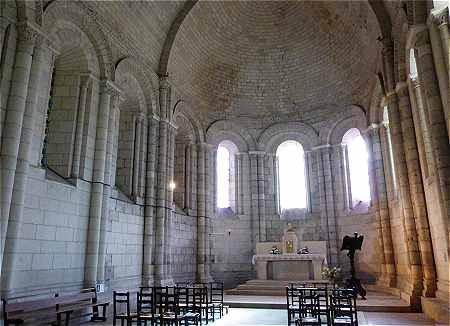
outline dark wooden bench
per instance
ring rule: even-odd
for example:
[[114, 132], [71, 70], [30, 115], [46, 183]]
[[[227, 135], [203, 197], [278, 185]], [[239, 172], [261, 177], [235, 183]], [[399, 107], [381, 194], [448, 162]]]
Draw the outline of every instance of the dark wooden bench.
[[9, 302], [6, 300], [2, 299], [3, 305], [3, 317], [5, 326], [16, 325], [61, 325], [63, 318], [66, 326], [68, 325], [68, 321], [71, 311], [57, 313], [57, 306], [59, 299], [58, 297], [48, 297], [39, 299], [33, 298], [27, 301], [27, 298], [20, 298], [21, 301], [13, 302]]
[[106, 307], [111, 303], [107, 301], [99, 302], [97, 298], [97, 294], [94, 288], [89, 289], [82, 290], [78, 293], [64, 294], [57, 294], [58, 302], [56, 306], [56, 311], [58, 315], [58, 321], [62, 319], [63, 315], [67, 320], [70, 320], [70, 317], [73, 312], [76, 311], [88, 309], [93, 309], [90, 311], [91, 317], [91, 321], [106, 321]]

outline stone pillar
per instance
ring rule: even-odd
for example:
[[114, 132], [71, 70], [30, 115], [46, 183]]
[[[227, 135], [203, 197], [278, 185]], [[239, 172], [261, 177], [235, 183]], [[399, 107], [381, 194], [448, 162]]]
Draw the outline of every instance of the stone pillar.
[[215, 171], [215, 166], [214, 162], [217, 155], [215, 149], [210, 145], [206, 145], [205, 158], [205, 228], [204, 232], [205, 236], [205, 259], [204, 263], [205, 277], [204, 281], [212, 281], [212, 278], [210, 274], [210, 262], [211, 260], [210, 255], [211, 237], [210, 235], [212, 231], [211, 228], [211, 219], [214, 213], [214, 208], [216, 207], [214, 183]]
[[172, 238], [173, 218], [174, 210], [173, 189], [168, 186], [173, 182], [174, 174], [174, 161], [175, 139], [175, 133], [176, 131], [173, 125], [169, 125], [168, 139], [167, 176], [167, 191], [166, 196], [167, 200], [166, 205], [166, 217], [165, 228], [166, 232], [165, 243], [165, 261], [164, 265], [165, 270], [165, 274], [168, 279], [172, 280], [171, 271], [172, 273], [172, 247], [171, 249]]
[[267, 233], [266, 218], [265, 195], [265, 161], [266, 157], [264, 152], [257, 153], [257, 180], [258, 190], [257, 195], [258, 201], [259, 223], [259, 232], [260, 236], [259, 238], [261, 242], [267, 241]]
[[[48, 82], [50, 88], [51, 75], [51, 71], [53, 67], [54, 55], [51, 50], [47, 49], [41, 44], [34, 49], [34, 50], [28, 87], [25, 110], [24, 114], [19, 146], [17, 166], [14, 181], [12, 199], [9, 215], [9, 220], [5, 246], [5, 255], [2, 274], [3, 275], [2, 286], [2, 291], [7, 293], [13, 288], [16, 274], [17, 260], [19, 257], [17, 253], [17, 246], [20, 240], [18, 239], [23, 219], [23, 214], [26, 191], [26, 185], [30, 163], [30, 153], [32, 144], [33, 132], [33, 128], [36, 118], [38, 89], [40, 83]], [[42, 71], [45, 65], [50, 66], [49, 75], [42, 77]]]
[[373, 198], [373, 202], [377, 217], [377, 224], [380, 247], [382, 249], [381, 262], [381, 269], [382, 273], [379, 282], [382, 285], [388, 287], [396, 287], [396, 280], [395, 261], [391, 230], [387, 193], [384, 169], [384, 163], [382, 153], [380, 134], [380, 128], [372, 128], [370, 132], [372, 151], [372, 164], [374, 171], [374, 185], [376, 198]]
[[191, 174], [190, 172], [191, 179], [189, 191], [191, 193], [190, 200], [190, 209], [189, 214], [192, 215], [197, 208], [197, 170], [198, 172], [197, 163], [197, 152], [196, 145], [192, 144], [189, 146], [190, 158], [191, 158], [190, 163], [190, 168]]
[[141, 154], [142, 138], [142, 128], [144, 117], [143, 113], [138, 113], [135, 118], [135, 132], [133, 154], [134, 152], [133, 159], [133, 163], [132, 186], [132, 194], [133, 198], [139, 198], [139, 189], [140, 167], [140, 163], [141, 159], [140, 154]]
[[184, 198], [183, 200], [184, 204], [184, 208], [187, 214], [190, 215], [189, 211], [191, 208], [190, 204], [191, 200], [190, 198], [192, 194], [190, 190], [192, 179], [191, 178], [192, 171], [191, 169], [192, 165], [191, 160], [192, 160], [190, 147], [191, 145], [192, 144], [188, 144], [184, 149], [185, 157], [184, 168], [185, 166], [184, 194]]
[[166, 224], [168, 210], [170, 213], [170, 208], [168, 208], [167, 192], [168, 186], [168, 171], [167, 167], [168, 161], [169, 126], [168, 113], [170, 110], [170, 87], [167, 76], [162, 76], [160, 79], [159, 98], [160, 110], [159, 135], [157, 169], [156, 167], [157, 175], [156, 212], [156, 220], [155, 224], [156, 228], [155, 239], [155, 252], [154, 259], [155, 283], [159, 285], [164, 285], [172, 283], [172, 282], [165, 273], [166, 269], [164, 266], [165, 262], [165, 254], [168, 250], [165, 247], [167, 235]]
[[18, 33], [18, 41], [16, 49], [15, 60], [12, 74], [11, 85], [6, 108], [6, 114], [3, 128], [0, 164], [1, 173], [0, 177], [1, 187], [1, 198], [0, 202], [1, 210], [1, 226], [0, 261], [2, 261], [11, 203], [13, 192], [14, 179], [16, 171], [18, 155], [27, 96], [33, 53], [36, 39], [38, 35], [38, 31], [32, 26], [27, 23], [22, 23], [17, 25]]
[[89, 75], [81, 75], [80, 78], [80, 92], [77, 111], [76, 120], [75, 138], [74, 145], [73, 157], [71, 171], [71, 178], [78, 178], [80, 175], [80, 167], [82, 146], [83, 132], [84, 128], [86, 107], [87, 97], [87, 93], [91, 83], [91, 79]]
[[255, 152], [249, 152], [249, 162], [250, 170], [249, 168], [250, 178], [250, 190], [251, 212], [252, 218], [251, 220], [252, 238], [255, 239], [255, 243], [263, 241], [262, 240], [260, 232], [259, 209], [258, 192], [258, 173], [257, 156]]
[[450, 39], [449, 24], [449, 9], [450, 8], [446, 7], [438, 11], [433, 12], [434, 20], [439, 30], [442, 44], [442, 49], [444, 57], [445, 64], [447, 69], [447, 75], [450, 70], [449, 64], [450, 56], [449, 54], [450, 52], [449, 37]]
[[155, 187], [156, 175], [155, 171], [156, 165], [156, 156], [158, 144], [158, 135], [159, 119], [155, 116], [150, 116], [148, 125], [147, 158], [145, 192], [144, 226], [143, 271], [143, 285], [153, 285], [153, 276], [154, 272], [153, 257], [154, 232], [155, 206], [156, 202], [155, 197]]
[[204, 144], [199, 144], [197, 148], [197, 281], [201, 281], [206, 279], [205, 268], [205, 261], [206, 255], [205, 251], [206, 247], [206, 239], [207, 235], [205, 233], [206, 222], [205, 191], [206, 191], [205, 186], [206, 182], [205, 177], [205, 153], [206, 149]]
[[[314, 149], [317, 153], [318, 167], [319, 171], [318, 175], [319, 189], [321, 201], [320, 204], [321, 209], [322, 225], [325, 225], [327, 235], [328, 251], [328, 263], [334, 266], [339, 263], [338, 240], [336, 217], [335, 210], [334, 189], [332, 174], [331, 160], [331, 156], [333, 148], [327, 144]], [[340, 147], [337, 147], [333, 150], [340, 150]]]
[[396, 91], [398, 95], [398, 102], [400, 114], [403, 139], [403, 144], [407, 169], [412, 205], [418, 238], [419, 249], [421, 256], [423, 275], [423, 295], [427, 297], [434, 296], [436, 288], [436, 281], [433, 252], [431, 245], [431, 238], [428, 223], [428, 219], [424, 194], [420, 164], [418, 158], [418, 152], [411, 108], [409, 98], [408, 88], [406, 83], [402, 83], [397, 85]]
[[98, 279], [98, 273], [100, 268], [99, 263], [100, 246], [102, 222], [105, 180], [105, 170], [107, 161], [108, 141], [108, 134], [111, 103], [111, 95], [114, 89], [109, 81], [103, 80], [101, 86], [100, 97], [97, 118], [96, 138], [95, 142], [94, 165], [92, 180], [88, 231], [87, 248], [85, 266], [85, 286], [94, 286], [97, 281], [104, 281]]
[[450, 157], [449, 134], [446, 128], [446, 121], [444, 108], [442, 106], [436, 74], [427, 31], [424, 31], [418, 34], [418, 40], [416, 45], [417, 51], [417, 62], [419, 79], [421, 84], [427, 105], [430, 128], [430, 132], [435, 160], [435, 168], [439, 180], [441, 197], [444, 204], [444, 209], [443, 216], [448, 216], [448, 211], [450, 203], [449, 199]]
[[119, 90], [115, 86], [111, 84], [112, 90], [111, 89], [112, 99], [110, 105], [109, 119], [108, 123], [107, 140], [106, 155], [103, 186], [103, 198], [101, 204], [101, 216], [100, 227], [99, 248], [97, 270], [97, 281], [103, 283], [105, 280], [106, 254], [106, 242], [107, 232], [111, 232], [112, 224], [110, 220], [110, 206], [109, 206], [111, 195], [111, 182], [115, 175], [115, 171], [112, 170], [113, 150], [114, 146], [115, 134], [114, 126], [116, 126], [115, 118], [118, 116], [114, 113], [119, 110], [119, 105], [124, 99]]
[[407, 173], [407, 169], [403, 144], [403, 139], [397, 95], [395, 95], [393, 42], [389, 39], [383, 39], [383, 50], [384, 74], [386, 83], [388, 109], [390, 125], [392, 134], [392, 141], [396, 173], [399, 185], [399, 192], [402, 205], [402, 212], [406, 237], [407, 241], [406, 245], [408, 253], [408, 260], [410, 268], [410, 286], [408, 290], [410, 297], [411, 305], [418, 308], [420, 304], [420, 297], [423, 285], [422, 281], [423, 275], [417, 236], [410, 192], [410, 187]]
[[413, 208], [411, 198], [405, 155], [403, 144], [404, 144], [401, 126], [400, 116], [396, 94], [391, 94], [388, 100], [390, 128], [392, 133], [392, 141], [395, 165], [399, 186], [399, 193], [401, 200], [403, 210], [402, 211], [407, 242], [408, 258], [411, 278], [410, 283], [409, 295], [411, 295], [412, 303], [415, 306], [419, 304], [416, 300], [420, 297], [423, 285], [422, 282], [423, 275], [417, 236], [415, 225]]

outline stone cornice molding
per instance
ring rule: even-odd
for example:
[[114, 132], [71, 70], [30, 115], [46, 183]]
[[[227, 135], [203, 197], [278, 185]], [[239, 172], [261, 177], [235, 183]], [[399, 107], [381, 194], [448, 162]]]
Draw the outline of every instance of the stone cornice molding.
[[100, 81], [101, 92], [106, 92], [106, 93], [114, 97], [118, 97], [122, 96], [123, 98], [123, 93], [121, 89], [113, 82], [110, 80], [104, 79]]
[[264, 155], [268, 154], [264, 151], [249, 151], [248, 154], [250, 155], [254, 155], [256, 156], [260, 155]]

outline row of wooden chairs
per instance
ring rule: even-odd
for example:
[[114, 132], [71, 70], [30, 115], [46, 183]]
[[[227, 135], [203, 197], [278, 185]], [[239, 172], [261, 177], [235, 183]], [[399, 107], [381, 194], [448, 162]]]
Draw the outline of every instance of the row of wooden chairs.
[[113, 310], [114, 314], [113, 325], [115, 326], [117, 321], [120, 320], [122, 326], [126, 323], [127, 326], [135, 322], [139, 325], [176, 325], [202, 325], [203, 319], [207, 325], [209, 320], [215, 320], [217, 313], [220, 318], [229, 310], [223, 303], [223, 283], [219, 282], [210, 282], [212, 283], [178, 284], [173, 287], [140, 287], [140, 291], [136, 293], [137, 307], [136, 311], [132, 311], [131, 306], [131, 302], [132, 293], [113, 291]]
[[332, 286], [322, 284], [320, 287], [287, 287], [286, 291], [288, 318], [288, 326], [293, 322], [298, 326], [323, 325], [321, 324], [332, 325], [342, 325], [357, 326], [358, 322], [356, 302], [356, 295], [353, 289], [346, 289], [336, 288]]

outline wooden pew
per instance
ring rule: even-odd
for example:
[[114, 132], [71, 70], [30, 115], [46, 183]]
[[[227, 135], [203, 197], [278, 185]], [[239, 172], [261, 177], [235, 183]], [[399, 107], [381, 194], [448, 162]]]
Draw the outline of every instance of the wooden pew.
[[94, 288], [91, 288], [82, 290], [78, 293], [64, 294], [57, 294], [58, 302], [56, 308], [58, 316], [59, 314], [58, 320], [61, 320], [63, 315], [70, 320], [70, 315], [75, 311], [87, 309], [92, 309], [90, 314], [92, 314], [91, 321], [106, 321], [106, 307], [111, 303], [107, 301], [101, 302], [98, 301], [96, 292]]
[[61, 325], [62, 319], [64, 319], [65, 323], [64, 325], [68, 325], [70, 315], [71, 311], [67, 310], [66, 312], [57, 313], [58, 296], [48, 298], [34, 299], [10, 303], [6, 300], [2, 299], [3, 304], [4, 324], [5, 326], [16, 325], [21, 325], [25, 324], [30, 325], [47, 325], [56, 324]]

